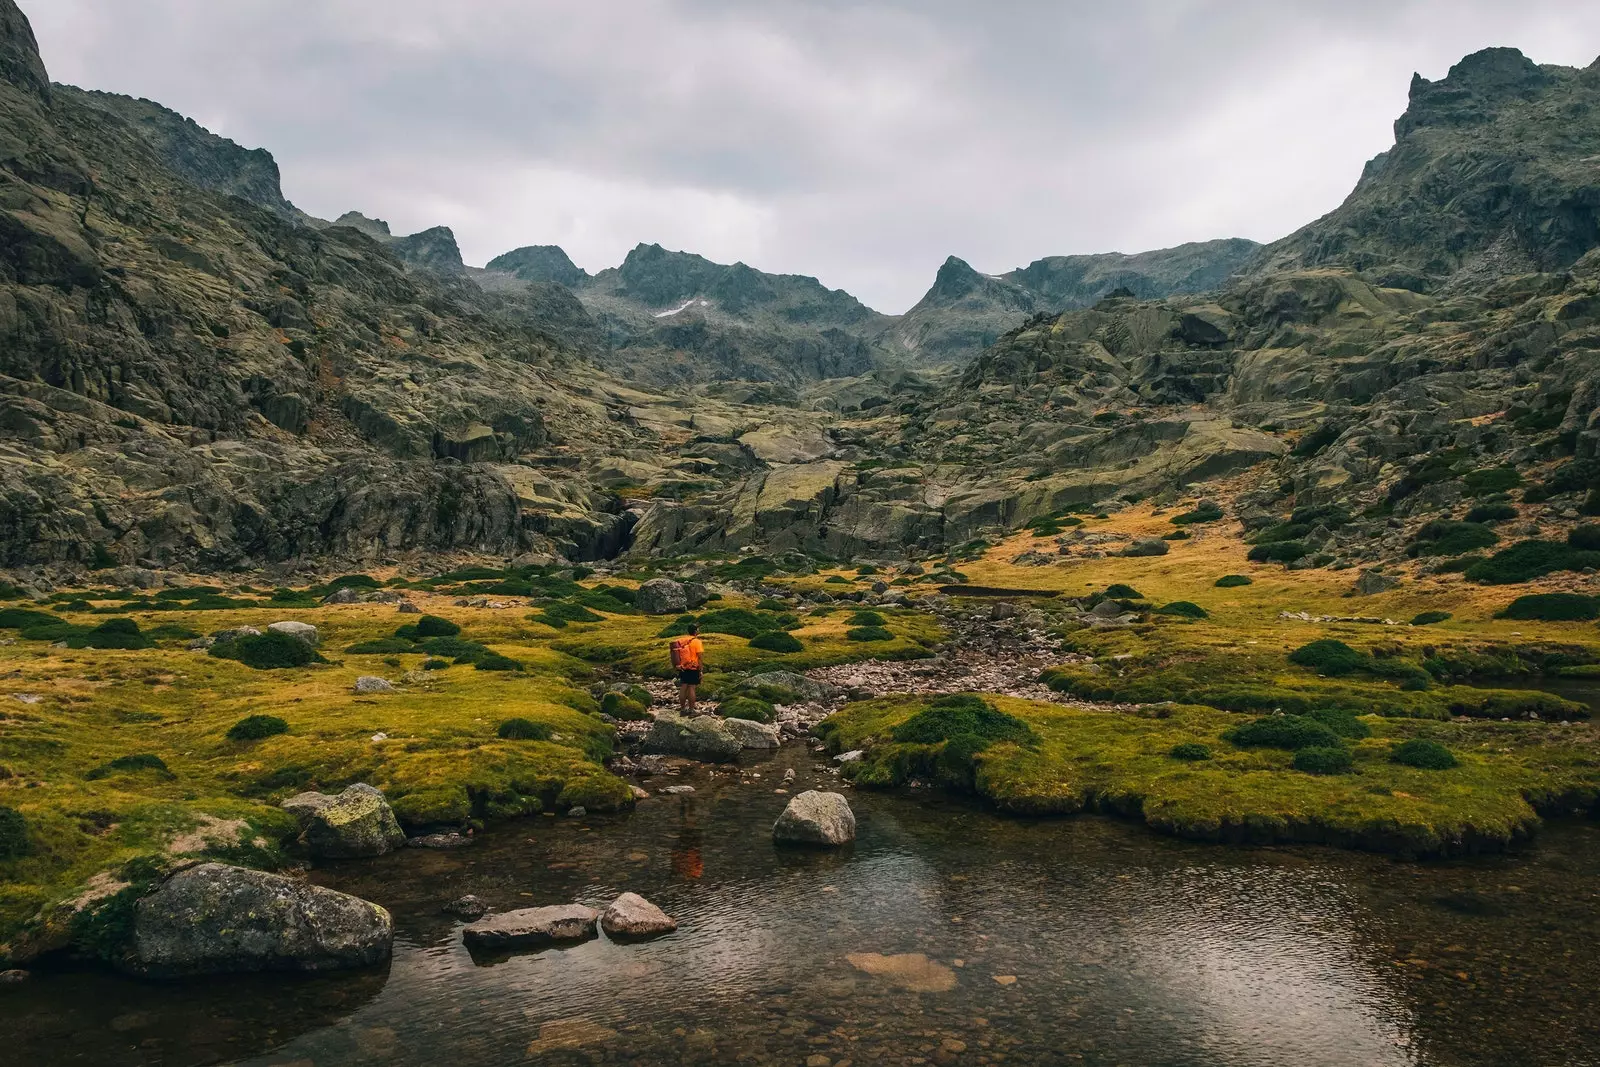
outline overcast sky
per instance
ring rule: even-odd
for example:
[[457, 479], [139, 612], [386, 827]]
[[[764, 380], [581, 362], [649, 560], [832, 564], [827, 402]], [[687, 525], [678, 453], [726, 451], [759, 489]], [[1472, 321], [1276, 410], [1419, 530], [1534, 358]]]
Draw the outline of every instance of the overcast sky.
[[474, 265], [524, 244], [558, 243], [591, 272], [618, 264], [631, 246], [648, 241], [770, 271], [812, 274], [890, 313], [915, 303], [950, 253], [994, 274], [1051, 254], [1141, 250], [1230, 235], [1272, 241], [1339, 204], [1367, 159], [1388, 146], [1414, 70], [1436, 80], [1463, 54], [1490, 45], [1516, 45], [1538, 62], [1588, 66], [1600, 53], [1600, 4], [1587, 0], [1094, 0], [137, 0], [22, 0], [55, 80], [152, 98], [280, 161], [287, 197], [325, 219], [354, 208], [389, 221], [398, 234], [447, 223]]

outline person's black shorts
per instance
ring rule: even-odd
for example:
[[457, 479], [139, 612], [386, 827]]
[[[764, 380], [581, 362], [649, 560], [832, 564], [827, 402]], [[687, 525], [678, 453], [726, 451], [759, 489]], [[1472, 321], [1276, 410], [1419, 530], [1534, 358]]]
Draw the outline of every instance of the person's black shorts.
[[682, 669], [678, 671], [678, 682], [680, 685], [697, 686], [701, 684], [702, 680], [702, 673], [700, 669]]

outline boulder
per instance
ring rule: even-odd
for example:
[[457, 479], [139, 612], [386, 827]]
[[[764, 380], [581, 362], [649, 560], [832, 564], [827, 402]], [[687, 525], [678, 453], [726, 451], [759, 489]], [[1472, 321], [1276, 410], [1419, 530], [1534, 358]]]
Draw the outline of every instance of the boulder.
[[1165, 556], [1170, 550], [1169, 542], [1160, 539], [1139, 539], [1117, 553], [1124, 557], [1144, 557]]
[[729, 762], [735, 759], [744, 746], [742, 740], [727, 725], [729, 721], [711, 717], [685, 718], [672, 714], [664, 713], [658, 716], [644, 740], [643, 746], [646, 753], [676, 755], [703, 762]]
[[245, 637], [261, 636], [261, 630], [247, 625], [233, 628], [220, 630], [210, 635], [212, 642], [225, 642], [236, 641]]
[[406, 838], [382, 793], [369, 785], [355, 783], [336, 796], [312, 792], [302, 793], [283, 802], [281, 806], [299, 819], [308, 846], [315, 857], [331, 859], [378, 856], [389, 852], [405, 843]]
[[638, 589], [634, 606], [642, 612], [653, 615], [680, 614], [688, 610], [688, 597], [684, 585], [671, 579], [659, 578], [644, 582]]
[[408, 600], [400, 602], [397, 606], [398, 613], [407, 614], [421, 614], [421, 609], [414, 603]]
[[352, 587], [343, 587], [334, 591], [322, 599], [322, 603], [326, 605], [346, 605], [360, 602], [361, 597]]
[[740, 683], [741, 690], [768, 689], [782, 690], [793, 695], [793, 700], [807, 702], [825, 701], [837, 695], [839, 691], [835, 686], [809, 678], [803, 675], [786, 671], [770, 671], [750, 676]]
[[749, 720], [731, 718], [722, 720], [722, 724], [740, 743], [743, 749], [764, 750], [777, 749], [781, 744], [781, 732], [779, 727]]
[[260, 971], [324, 971], [373, 965], [390, 956], [393, 934], [392, 918], [385, 909], [360, 898], [278, 875], [209, 862], [178, 872], [135, 907], [129, 951], [122, 965], [135, 973], [155, 977]]
[[1364, 571], [1353, 585], [1353, 594], [1359, 596], [1366, 596], [1380, 594], [1397, 588], [1401, 583], [1401, 579], [1374, 571]]
[[711, 593], [709, 587], [702, 583], [686, 582], [683, 587], [687, 609], [692, 611], [698, 609], [710, 601]]
[[313, 648], [319, 647], [321, 642], [319, 632], [315, 626], [297, 621], [281, 621], [272, 623], [267, 627], [270, 632], [276, 633], [295, 638]]
[[810, 790], [793, 797], [773, 826], [773, 835], [775, 842], [832, 846], [838, 846], [854, 841], [856, 830], [855, 817], [845, 797], [836, 793], [826, 793]]
[[359, 676], [355, 683], [354, 688], [355, 692], [362, 694], [389, 693], [394, 691], [394, 686], [386, 679], [376, 676]]
[[469, 921], [477, 920], [487, 913], [490, 909], [488, 904], [480, 898], [474, 895], [468, 894], [455, 899], [440, 909], [445, 913]]
[[630, 892], [620, 895], [601, 915], [600, 924], [607, 935], [616, 938], [649, 938], [677, 930], [677, 923], [653, 904], [636, 894]]
[[593, 937], [599, 913], [585, 906], [569, 904], [512, 911], [473, 923], [462, 930], [463, 940], [471, 948], [498, 950], [522, 947], [539, 947], [552, 944], [581, 941]]

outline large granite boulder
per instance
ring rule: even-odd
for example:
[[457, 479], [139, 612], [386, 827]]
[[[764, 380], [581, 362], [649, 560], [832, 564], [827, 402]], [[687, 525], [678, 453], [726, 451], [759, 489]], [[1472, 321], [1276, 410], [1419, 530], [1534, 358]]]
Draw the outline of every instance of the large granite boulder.
[[677, 923], [653, 904], [637, 894], [631, 892], [620, 895], [601, 915], [600, 924], [609, 937], [635, 939], [653, 937], [677, 930]]
[[634, 606], [643, 613], [656, 615], [680, 614], [689, 609], [689, 599], [684, 585], [671, 579], [659, 578], [644, 582], [638, 589]]
[[465, 927], [462, 932], [464, 942], [470, 947], [492, 951], [525, 947], [542, 947], [547, 945], [580, 941], [593, 937], [599, 913], [593, 909], [582, 905], [570, 904], [517, 910], [493, 916]]
[[721, 720], [721, 725], [734, 737], [739, 741], [743, 749], [762, 750], [778, 749], [781, 744], [781, 732], [778, 726], [737, 718], [729, 718]]
[[270, 632], [282, 634], [299, 640], [313, 648], [319, 647], [321, 642], [320, 635], [316, 627], [307, 623], [296, 621], [281, 621], [270, 624], [268, 628]]
[[331, 859], [367, 857], [384, 854], [403, 845], [407, 839], [383, 794], [369, 784], [357, 783], [335, 796], [314, 792], [301, 793], [283, 802], [281, 806], [299, 819], [308, 846], [315, 857]]
[[176, 873], [135, 907], [131, 942], [123, 966], [136, 973], [156, 977], [259, 971], [326, 971], [372, 965], [386, 959], [391, 953], [393, 930], [391, 917], [384, 908], [350, 895], [283, 876], [209, 862]]
[[774, 824], [773, 835], [775, 842], [830, 846], [838, 846], [854, 841], [856, 830], [855, 817], [845, 797], [836, 793], [825, 793], [813, 790], [804, 792], [794, 797]]
[[744, 747], [743, 740], [727, 725], [731, 721], [712, 717], [683, 718], [672, 714], [661, 714], [656, 720], [644, 740], [643, 746], [646, 753], [681, 756], [703, 762], [719, 763], [733, 761]]

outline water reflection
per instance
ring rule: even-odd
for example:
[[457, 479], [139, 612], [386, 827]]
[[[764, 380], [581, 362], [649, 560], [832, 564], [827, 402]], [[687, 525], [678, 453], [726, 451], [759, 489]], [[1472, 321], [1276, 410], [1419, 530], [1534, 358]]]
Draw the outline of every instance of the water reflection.
[[[1600, 1028], [1583, 1003], [1600, 970], [1583, 946], [1600, 933], [1600, 836], [1592, 825], [1557, 829], [1527, 856], [1428, 867], [1324, 850], [1230, 850], [1167, 840], [1128, 825], [1095, 819], [1029, 823], [1000, 819], [956, 802], [922, 805], [892, 796], [853, 795], [862, 836], [847, 854], [775, 850], [768, 829], [786, 798], [772, 794], [772, 764], [761, 780], [697, 779], [695, 796], [652, 798], [630, 817], [533, 820], [502, 829], [460, 853], [406, 853], [317, 872], [316, 879], [381, 901], [395, 912], [401, 943], [386, 983], [371, 976], [300, 983], [271, 979], [194, 999], [98, 976], [59, 976], [29, 990], [39, 1018], [15, 1016], [16, 998], [0, 996], [0, 1018], [36, 1062], [330, 1064], [679, 1063], [830, 1063], [1349, 1064], [1595, 1064]], [[473, 960], [439, 905], [469, 891], [503, 909], [572, 900], [599, 905], [624, 889], [643, 893], [681, 921], [678, 933], [640, 946], [596, 940], [569, 949]], [[227, 1033], [202, 1040], [219, 1003], [229, 1005]], [[779, 757], [801, 770], [801, 788], [818, 777], [802, 753]], [[142, 1012], [138, 1031], [110, 1030], [114, 1017]], [[69, 1017], [83, 999], [104, 1003], [93, 1016]]]

